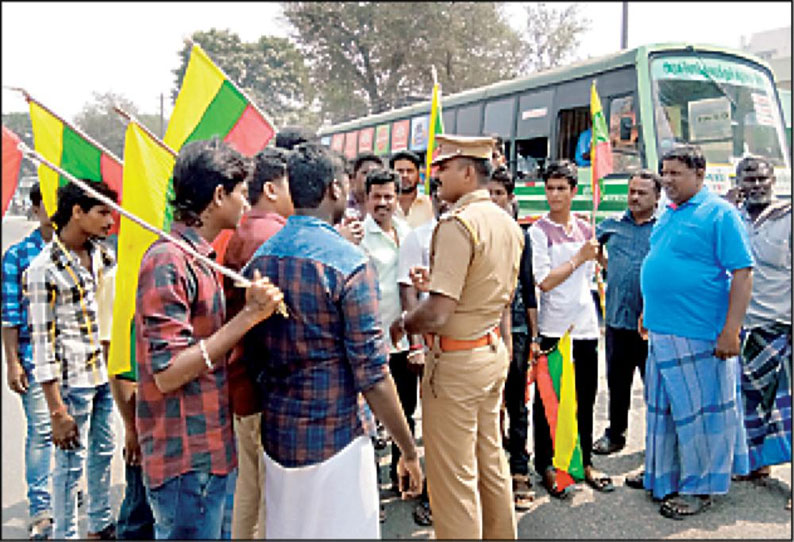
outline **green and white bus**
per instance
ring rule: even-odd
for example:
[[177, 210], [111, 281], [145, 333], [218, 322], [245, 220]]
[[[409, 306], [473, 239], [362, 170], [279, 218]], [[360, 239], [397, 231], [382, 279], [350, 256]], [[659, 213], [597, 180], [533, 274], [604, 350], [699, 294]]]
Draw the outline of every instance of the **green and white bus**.
[[[625, 209], [629, 171], [641, 167], [657, 170], [659, 157], [675, 144], [688, 142], [700, 145], [708, 161], [706, 184], [720, 195], [730, 189], [737, 161], [747, 154], [764, 156], [774, 163], [777, 177], [776, 192], [783, 197], [791, 197], [791, 165], [786, 139], [781, 102], [770, 67], [764, 61], [744, 52], [706, 45], [664, 44], [640, 47], [519, 78], [442, 97], [444, 131], [463, 135], [499, 135], [504, 139], [510, 167], [515, 178], [522, 222], [531, 221], [548, 211], [540, 177], [544, 163], [551, 159], [573, 159], [578, 136], [590, 126], [590, 85], [595, 79], [609, 129], [615, 171], [604, 179], [597, 220]], [[319, 133], [323, 143], [351, 158], [366, 150], [385, 156], [405, 147], [424, 155], [430, 105], [428, 101], [322, 128]], [[588, 215], [592, 208], [588, 167], [579, 167], [579, 192], [574, 202], [574, 211]]]

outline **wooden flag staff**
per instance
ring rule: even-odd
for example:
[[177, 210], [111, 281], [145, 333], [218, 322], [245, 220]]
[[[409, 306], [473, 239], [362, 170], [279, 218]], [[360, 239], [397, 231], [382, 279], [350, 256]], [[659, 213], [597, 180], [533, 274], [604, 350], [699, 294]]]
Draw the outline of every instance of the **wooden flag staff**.
[[[155, 227], [124, 209], [111, 199], [98, 192], [86, 182], [77, 178], [61, 168], [52, 163], [37, 152], [21, 142], [17, 147], [27, 159], [37, 164], [42, 164], [78, 185], [90, 195], [145, 229], [171, 242], [184, 252], [207, 265], [211, 268], [235, 281], [235, 286], [247, 288], [253, 285], [251, 281], [238, 273], [219, 264], [215, 261], [201, 254], [186, 243]], [[282, 301], [275, 311], [287, 319], [288, 315], [286, 304]]]

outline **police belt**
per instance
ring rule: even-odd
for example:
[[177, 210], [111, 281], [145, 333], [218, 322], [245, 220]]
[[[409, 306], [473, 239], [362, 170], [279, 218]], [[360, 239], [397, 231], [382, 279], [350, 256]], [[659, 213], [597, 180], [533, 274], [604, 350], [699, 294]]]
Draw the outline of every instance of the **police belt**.
[[[498, 324], [483, 336], [477, 339], [467, 340], [460, 340], [448, 336], [438, 335], [438, 347], [443, 352], [450, 352], [475, 349], [480, 347], [497, 344], [501, 336]], [[433, 344], [432, 341], [426, 344]]]

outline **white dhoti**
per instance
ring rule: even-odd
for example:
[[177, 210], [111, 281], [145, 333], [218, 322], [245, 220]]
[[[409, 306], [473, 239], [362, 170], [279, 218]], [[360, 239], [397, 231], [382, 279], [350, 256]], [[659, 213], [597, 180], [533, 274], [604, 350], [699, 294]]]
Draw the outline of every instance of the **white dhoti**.
[[362, 435], [354, 440], [339, 452], [322, 463], [304, 467], [284, 468], [265, 453], [265, 491], [268, 510], [266, 521], [267, 538], [280, 539], [295, 538], [380, 539], [379, 498], [376, 478], [374, 449], [369, 438]]

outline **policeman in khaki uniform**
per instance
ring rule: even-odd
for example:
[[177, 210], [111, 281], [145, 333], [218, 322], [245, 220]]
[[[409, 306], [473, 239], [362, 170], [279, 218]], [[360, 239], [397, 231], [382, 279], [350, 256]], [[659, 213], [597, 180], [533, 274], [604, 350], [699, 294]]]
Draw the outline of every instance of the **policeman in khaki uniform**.
[[405, 313], [391, 325], [392, 339], [397, 341], [403, 333], [424, 334], [431, 349], [423, 375], [422, 386], [423, 428], [428, 486], [436, 538], [471, 538], [504, 539], [517, 537], [510, 472], [502, 446], [499, 423], [499, 410], [509, 363], [510, 304], [516, 284], [524, 237], [519, 227], [511, 217], [491, 201], [486, 186], [490, 176], [492, 139], [439, 135], [440, 153], [433, 163], [439, 166], [439, 196], [453, 205], [450, 211], [440, 218], [431, 243], [430, 270], [412, 269], [412, 279], [418, 290], [431, 294], [409, 313]]

